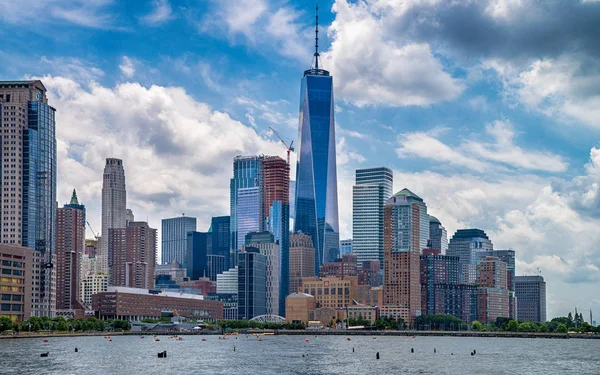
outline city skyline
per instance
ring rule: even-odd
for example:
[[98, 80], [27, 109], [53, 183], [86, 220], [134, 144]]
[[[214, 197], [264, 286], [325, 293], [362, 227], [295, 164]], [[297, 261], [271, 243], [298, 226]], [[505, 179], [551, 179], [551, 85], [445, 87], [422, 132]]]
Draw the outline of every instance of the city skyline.
[[[360, 6], [339, 0], [321, 3], [321, 22], [329, 31], [322, 33], [323, 65], [335, 75], [340, 226], [340, 238], [351, 238], [351, 188], [354, 169], [382, 165], [392, 169], [397, 180], [394, 191], [406, 186], [427, 201], [430, 213], [440, 219], [450, 236], [459, 228], [482, 228], [498, 248], [519, 250], [517, 273], [535, 274], [540, 267], [548, 284], [548, 316], [559, 315], [585, 304], [598, 311], [600, 302], [592, 296], [598, 280], [598, 196], [593, 188], [598, 179], [599, 152], [594, 141], [599, 135], [594, 114], [595, 90], [570, 90], [594, 80], [595, 52], [589, 48], [593, 25], [569, 33], [569, 47], [555, 30], [567, 30], [585, 14], [598, 15], [600, 5], [589, 1], [549, 6], [541, 17], [570, 14], [548, 31], [522, 17], [535, 11], [535, 5], [527, 1], [503, 7], [484, 2], [460, 5], [409, 5], [401, 11], [392, 5], [377, 17], [372, 1]], [[231, 159], [236, 155], [285, 155], [285, 150], [267, 131], [271, 125], [286, 139], [296, 139], [298, 91], [298, 73], [310, 66], [313, 8], [293, 1], [282, 8], [294, 16], [283, 21], [273, 1], [264, 1], [247, 23], [232, 22], [243, 14], [235, 4], [208, 2], [199, 9], [182, 9], [177, 1], [167, 1], [169, 11], [164, 18], [144, 18], [155, 11], [152, 4], [141, 6], [133, 14], [115, 3], [83, 8], [79, 19], [68, 19], [50, 11], [56, 4], [45, 4], [35, 8], [52, 15], [41, 23], [4, 42], [0, 78], [42, 77], [57, 117], [58, 203], [68, 202], [72, 188], [76, 188], [95, 230], [100, 229], [99, 186], [105, 157], [122, 158], [127, 169], [128, 201], [138, 216], [157, 228], [160, 219], [184, 213], [198, 217], [198, 230], [207, 230], [211, 217], [228, 214], [227, 186]], [[489, 49], [484, 41], [469, 41], [455, 29], [460, 14], [471, 14], [481, 35], [488, 35], [487, 26], [498, 23], [493, 42], [503, 48]], [[441, 35], [437, 29], [426, 31], [418, 24], [410, 33], [393, 32], [391, 24], [402, 29], [422, 9], [426, 21], [439, 14], [447, 32]], [[10, 6], [0, 20], [7, 27], [21, 24], [23, 11]], [[175, 42], [181, 51], [172, 55], [164, 43], [190, 30], [196, 37]], [[126, 42], [110, 52], [106, 45], [107, 33], [116, 33]], [[557, 43], [528, 43], [531, 34]], [[22, 49], [29, 39], [38, 43], [40, 50]], [[86, 39], [85, 48], [68, 40], [80, 36]], [[279, 20], [283, 28], [268, 29], [269, 20]], [[389, 64], [393, 56], [401, 56], [395, 70]], [[39, 31], [49, 25], [55, 31], [51, 36]], [[150, 51], [142, 49], [150, 40], [156, 46]], [[547, 88], [558, 77], [563, 84]], [[373, 84], [384, 82], [381, 90], [373, 90]], [[186, 12], [196, 12], [200, 17], [186, 17]], [[292, 177], [295, 173], [295, 157], [292, 153]], [[369, 45], [375, 52], [365, 58]], [[365, 32], [350, 35], [352, 28]], [[390, 45], [393, 55], [382, 47]]]

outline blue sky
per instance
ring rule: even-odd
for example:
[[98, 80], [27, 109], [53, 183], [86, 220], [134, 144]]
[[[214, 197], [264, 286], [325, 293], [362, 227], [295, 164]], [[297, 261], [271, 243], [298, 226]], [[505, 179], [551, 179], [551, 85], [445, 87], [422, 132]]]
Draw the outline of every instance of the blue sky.
[[[514, 248], [518, 253], [517, 274], [536, 274], [538, 267], [547, 280], [549, 316], [564, 314], [575, 307], [600, 311], [600, 300], [594, 287], [600, 283], [599, 221], [600, 151], [600, 65], [599, 61], [600, 1], [487, 0], [450, 2], [438, 0], [320, 0], [321, 46], [325, 68], [331, 71], [335, 82], [339, 200], [342, 237], [351, 237], [351, 188], [355, 168], [386, 165], [395, 171], [395, 190], [407, 187], [425, 199], [431, 213], [437, 216], [450, 232], [470, 226], [486, 230], [497, 248]], [[199, 230], [207, 229], [211, 215], [228, 214], [228, 185], [232, 157], [239, 154], [285, 154], [285, 149], [267, 129], [271, 126], [287, 139], [297, 139], [299, 88], [303, 70], [310, 67], [314, 42], [314, 1], [302, 0], [154, 0], [147, 1], [79, 0], [69, 1], [0, 0], [0, 79], [41, 78], [48, 89], [51, 103], [56, 107], [59, 160], [59, 203], [67, 202], [73, 186], [88, 209], [91, 223], [99, 232], [101, 177], [105, 157], [124, 158], [128, 188], [128, 204], [139, 218], [160, 229], [160, 219], [183, 213], [199, 217]]]

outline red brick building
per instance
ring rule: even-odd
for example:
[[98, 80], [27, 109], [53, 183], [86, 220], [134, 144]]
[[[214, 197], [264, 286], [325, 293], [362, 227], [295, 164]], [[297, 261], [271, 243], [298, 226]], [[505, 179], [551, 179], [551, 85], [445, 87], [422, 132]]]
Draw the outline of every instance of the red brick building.
[[99, 319], [109, 319], [140, 320], [146, 318], [160, 318], [162, 312], [175, 312], [180, 316], [193, 319], [199, 319], [212, 321], [223, 319], [223, 302], [204, 300], [202, 296], [190, 294], [182, 294], [178, 292], [157, 292], [144, 289], [120, 287], [109, 287], [107, 292], [98, 293], [93, 296], [93, 308], [97, 313]]
[[137, 288], [143, 288], [152, 289], [154, 286], [154, 273], [156, 258], [156, 246], [157, 236], [156, 229], [150, 228], [146, 222], [130, 222], [126, 228], [110, 228], [108, 232], [108, 252], [111, 257], [109, 264], [112, 264], [110, 271], [110, 285]]

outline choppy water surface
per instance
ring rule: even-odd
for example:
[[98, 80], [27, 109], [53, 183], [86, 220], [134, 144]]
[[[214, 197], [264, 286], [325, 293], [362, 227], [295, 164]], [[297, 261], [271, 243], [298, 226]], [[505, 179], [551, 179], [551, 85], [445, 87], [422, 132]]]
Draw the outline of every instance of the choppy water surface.
[[[267, 374], [526, 374], [600, 374], [600, 340], [590, 340], [430, 337], [351, 337], [351, 342], [344, 336], [264, 336], [260, 342], [256, 337], [239, 336], [238, 339], [218, 340], [217, 336], [184, 336], [183, 342], [160, 336], [160, 342], [153, 342], [151, 335], [142, 339], [137, 336], [114, 336], [112, 342], [99, 337], [50, 338], [47, 344], [41, 339], [0, 340], [0, 374]], [[167, 350], [168, 359], [157, 358], [157, 352]], [[50, 351], [49, 358], [41, 358], [40, 353]], [[376, 359], [376, 352], [380, 352], [380, 360]], [[477, 355], [470, 355], [475, 348]]]

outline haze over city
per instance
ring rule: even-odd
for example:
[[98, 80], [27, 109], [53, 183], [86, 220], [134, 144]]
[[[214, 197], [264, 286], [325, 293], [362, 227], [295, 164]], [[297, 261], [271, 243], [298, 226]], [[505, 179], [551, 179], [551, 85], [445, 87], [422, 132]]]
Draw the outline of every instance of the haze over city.
[[[429, 213], [441, 221], [451, 236], [457, 229], [480, 228], [486, 232], [496, 248], [517, 251], [517, 275], [543, 275], [547, 284], [548, 318], [565, 315], [575, 307], [600, 311], [596, 288], [600, 279], [598, 187], [600, 178], [598, 62], [599, 1], [572, 1], [542, 5], [532, 1], [493, 0], [476, 2], [406, 1], [320, 1], [321, 64], [334, 78], [340, 239], [352, 238], [352, 189], [356, 168], [384, 166], [394, 170], [394, 193], [406, 187], [426, 201]], [[157, 229], [161, 219], [184, 214], [198, 218], [198, 231], [209, 230], [211, 216], [229, 215], [229, 184], [235, 155], [286, 155], [286, 149], [268, 127], [274, 128], [287, 142], [298, 139], [298, 107], [302, 72], [311, 67], [314, 41], [314, 2], [269, 0], [116, 2], [102, 0], [62, 2], [0, 1], [0, 80], [39, 79], [45, 84], [49, 103], [56, 109], [58, 183], [57, 198], [59, 205], [69, 202], [74, 187], [95, 232], [101, 229], [102, 174], [106, 158], [122, 158], [127, 181], [128, 209]], [[295, 176], [296, 154], [291, 154], [291, 176]], [[27, 14], [45, 14], [33, 24]]]

